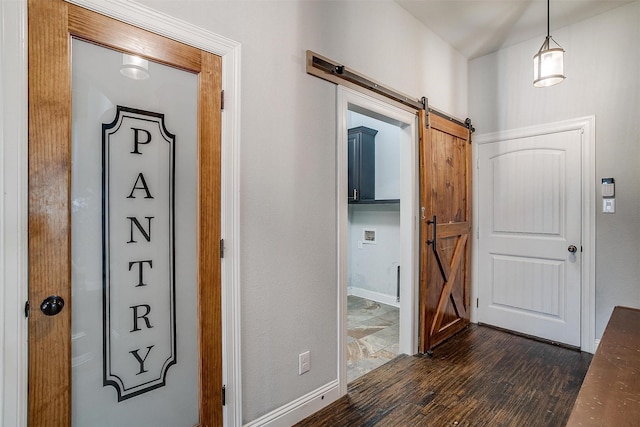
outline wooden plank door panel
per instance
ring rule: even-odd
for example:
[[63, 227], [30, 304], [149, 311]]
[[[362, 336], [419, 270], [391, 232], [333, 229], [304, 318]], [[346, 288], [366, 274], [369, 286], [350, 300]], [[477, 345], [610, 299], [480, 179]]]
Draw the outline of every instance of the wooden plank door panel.
[[421, 193], [420, 197], [423, 214], [421, 221], [420, 315], [420, 350], [425, 353], [469, 324], [470, 238], [471, 226], [471, 158], [470, 134], [467, 128], [433, 114], [429, 118], [429, 127], [426, 126], [426, 113], [420, 112], [420, 175]]

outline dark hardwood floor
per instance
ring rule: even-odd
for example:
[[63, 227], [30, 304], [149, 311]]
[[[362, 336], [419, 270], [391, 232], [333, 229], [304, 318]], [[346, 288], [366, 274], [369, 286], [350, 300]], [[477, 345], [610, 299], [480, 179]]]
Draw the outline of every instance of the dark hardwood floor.
[[539, 426], [564, 426], [568, 418], [589, 365], [592, 355], [481, 326], [472, 325], [435, 349], [432, 357], [403, 355], [352, 382], [347, 395], [297, 424], [297, 426]]

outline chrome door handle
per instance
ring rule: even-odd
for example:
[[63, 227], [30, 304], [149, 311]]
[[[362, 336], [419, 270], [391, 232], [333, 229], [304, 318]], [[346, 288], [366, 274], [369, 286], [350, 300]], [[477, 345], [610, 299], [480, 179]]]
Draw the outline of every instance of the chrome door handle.
[[575, 245], [571, 245], [568, 247], [568, 251], [571, 253], [576, 253], [577, 251], [577, 247]]

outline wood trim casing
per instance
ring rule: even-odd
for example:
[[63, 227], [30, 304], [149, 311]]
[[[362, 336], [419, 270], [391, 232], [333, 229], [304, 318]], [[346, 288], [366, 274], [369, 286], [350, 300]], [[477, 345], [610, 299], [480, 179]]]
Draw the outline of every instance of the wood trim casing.
[[182, 43], [166, 38], [142, 29], [136, 28], [134, 33], [130, 30], [134, 27], [116, 20], [87, 10], [69, 3], [68, 31], [71, 36], [109, 48], [137, 55], [167, 65], [180, 68], [184, 70], [198, 73], [201, 69], [201, 59], [200, 50]]
[[[221, 220], [221, 122], [220, 101], [222, 62], [220, 57], [137, 28], [59, 0], [28, 0], [29, 123], [29, 298], [32, 307], [29, 318], [29, 367], [28, 420], [30, 426], [71, 426], [71, 219], [70, 202], [71, 192], [71, 36], [110, 48], [138, 55], [171, 66], [199, 74], [199, 157], [198, 192], [200, 196], [198, 210], [198, 280], [199, 346], [200, 426], [222, 425], [222, 410], [221, 273], [219, 248]], [[50, 295], [60, 295], [66, 302], [64, 309], [56, 316], [45, 316], [39, 309], [40, 302]]]
[[[71, 89], [69, 52], [70, 46], [66, 30], [67, 16], [67, 5], [58, 1], [30, 0], [28, 4], [29, 113], [29, 299], [33, 307], [29, 316], [29, 377], [45, 378], [44, 382], [29, 381], [28, 400], [30, 426], [45, 426], [55, 420], [60, 425], [71, 425], [71, 403], [68, 397], [71, 386], [71, 340], [60, 342], [59, 337], [65, 336], [71, 327], [71, 287], [70, 214], [69, 203], [70, 195]], [[39, 305], [48, 295], [58, 295], [64, 299], [66, 306], [58, 316], [47, 317], [39, 309]], [[59, 369], [55, 363], [60, 359], [65, 360], [69, 369]]]
[[199, 377], [200, 409], [200, 421], [202, 426], [217, 426], [223, 424], [221, 408], [222, 400], [222, 342], [219, 333], [222, 322], [221, 303], [212, 304], [208, 302], [222, 300], [221, 286], [220, 222], [221, 202], [220, 198], [221, 180], [221, 136], [219, 126], [221, 122], [221, 69], [222, 65], [220, 57], [203, 51], [201, 60], [202, 68], [199, 80], [199, 106], [198, 110], [199, 132], [199, 150], [198, 162], [200, 166], [198, 177], [199, 186], [198, 229], [199, 236], [198, 249], [198, 314], [200, 326], [199, 349], [200, 356]]

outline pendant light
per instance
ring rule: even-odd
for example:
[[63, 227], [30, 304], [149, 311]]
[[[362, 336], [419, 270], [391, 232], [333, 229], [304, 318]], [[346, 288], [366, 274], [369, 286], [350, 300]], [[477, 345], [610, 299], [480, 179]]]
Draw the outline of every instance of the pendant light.
[[[548, 87], [562, 82], [565, 78], [563, 68], [563, 61], [564, 49], [550, 36], [549, 23], [549, 0], [547, 0], [547, 35], [537, 54], [533, 56], [534, 62], [534, 81], [533, 83], [535, 87]], [[549, 42], [553, 42], [558, 47], [552, 47]]]

